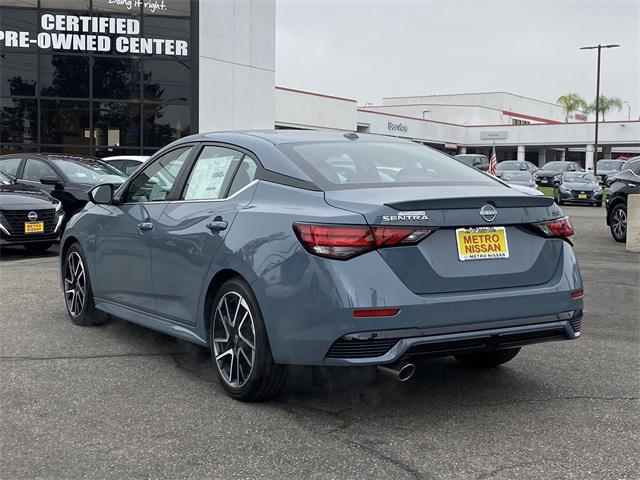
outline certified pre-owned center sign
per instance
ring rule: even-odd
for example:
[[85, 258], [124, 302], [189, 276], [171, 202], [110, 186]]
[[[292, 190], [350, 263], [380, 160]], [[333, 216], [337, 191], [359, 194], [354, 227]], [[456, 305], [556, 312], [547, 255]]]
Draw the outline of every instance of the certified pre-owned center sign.
[[40, 16], [40, 27], [42, 31], [33, 39], [30, 32], [22, 31], [0, 30], [0, 45], [16, 48], [29, 48], [33, 47], [63, 51], [94, 52], [114, 52], [126, 54], [150, 54], [184, 56], [188, 56], [188, 41], [180, 40], [140, 37], [140, 23], [139, 19], [56, 14], [47, 13]]

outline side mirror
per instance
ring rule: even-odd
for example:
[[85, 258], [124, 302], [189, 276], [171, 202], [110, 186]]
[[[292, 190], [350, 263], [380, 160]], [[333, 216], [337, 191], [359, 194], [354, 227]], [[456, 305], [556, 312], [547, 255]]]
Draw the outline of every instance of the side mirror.
[[61, 181], [56, 177], [52, 176], [45, 176], [40, 179], [40, 183], [44, 185], [51, 185], [57, 188], [61, 188], [63, 185]]
[[111, 184], [102, 184], [92, 189], [89, 193], [89, 197], [92, 202], [96, 204], [100, 204], [107, 205], [113, 203], [114, 193], [114, 186]]

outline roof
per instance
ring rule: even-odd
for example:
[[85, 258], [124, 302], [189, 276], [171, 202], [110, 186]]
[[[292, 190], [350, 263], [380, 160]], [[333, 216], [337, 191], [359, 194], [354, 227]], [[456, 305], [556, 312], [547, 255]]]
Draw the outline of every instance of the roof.
[[189, 141], [231, 141], [235, 139], [249, 137], [266, 141], [274, 145], [302, 142], [335, 141], [343, 141], [347, 140], [358, 141], [370, 141], [401, 142], [405, 143], [409, 140], [389, 136], [350, 132], [341, 132], [310, 130], [293, 130], [281, 129], [279, 130], [251, 130], [237, 131], [215, 132], [198, 134], [186, 137], [182, 140]]

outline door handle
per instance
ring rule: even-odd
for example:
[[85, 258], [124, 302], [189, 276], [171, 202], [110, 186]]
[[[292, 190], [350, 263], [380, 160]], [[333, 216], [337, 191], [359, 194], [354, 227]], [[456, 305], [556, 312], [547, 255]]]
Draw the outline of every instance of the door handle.
[[218, 231], [222, 231], [226, 229], [228, 225], [229, 224], [225, 221], [219, 220], [214, 220], [206, 225], [207, 228], [213, 232]]
[[154, 223], [150, 222], [143, 222], [138, 224], [138, 227], [140, 231], [147, 231], [152, 229], [154, 225]]

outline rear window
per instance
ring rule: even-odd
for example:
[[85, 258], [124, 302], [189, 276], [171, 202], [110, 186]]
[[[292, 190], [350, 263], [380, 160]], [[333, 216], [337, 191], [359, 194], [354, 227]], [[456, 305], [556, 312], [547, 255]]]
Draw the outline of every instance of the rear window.
[[492, 179], [472, 168], [450, 157], [431, 148], [410, 143], [360, 142], [320, 142], [283, 145], [282, 149], [292, 157], [322, 188], [346, 188], [376, 186], [390, 186], [453, 183], [477, 183], [492, 184]]

